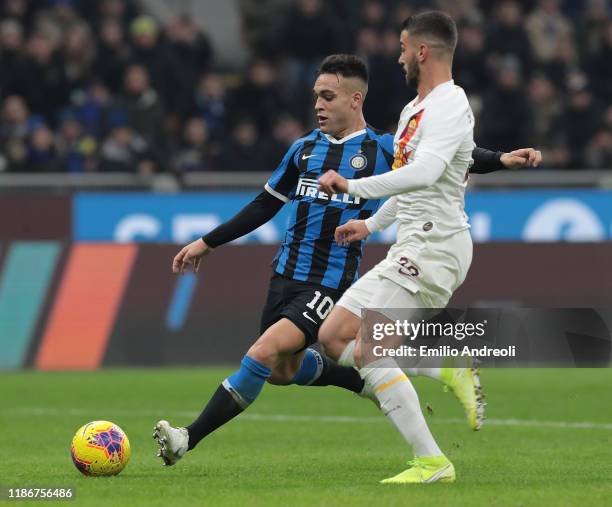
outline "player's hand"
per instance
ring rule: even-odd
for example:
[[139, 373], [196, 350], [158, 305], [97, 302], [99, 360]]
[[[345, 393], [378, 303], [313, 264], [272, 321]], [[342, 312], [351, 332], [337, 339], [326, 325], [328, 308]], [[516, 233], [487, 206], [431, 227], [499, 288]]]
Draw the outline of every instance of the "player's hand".
[[190, 264], [194, 273], [198, 272], [202, 257], [209, 254], [213, 249], [205, 243], [203, 239], [200, 238], [182, 248], [180, 252], [173, 258], [172, 271], [176, 274], [183, 274]]
[[351, 242], [363, 240], [371, 233], [365, 224], [365, 220], [350, 220], [346, 223], [336, 228], [334, 236], [338, 245], [343, 246], [348, 246]]
[[319, 190], [323, 191], [330, 195], [335, 194], [346, 193], [348, 190], [348, 180], [340, 175], [335, 171], [329, 170], [319, 178]]
[[522, 148], [511, 152], [502, 154], [501, 159], [500, 160], [505, 167], [509, 169], [513, 169], [529, 167], [538, 167], [542, 160], [542, 156], [541, 151], [530, 148]]

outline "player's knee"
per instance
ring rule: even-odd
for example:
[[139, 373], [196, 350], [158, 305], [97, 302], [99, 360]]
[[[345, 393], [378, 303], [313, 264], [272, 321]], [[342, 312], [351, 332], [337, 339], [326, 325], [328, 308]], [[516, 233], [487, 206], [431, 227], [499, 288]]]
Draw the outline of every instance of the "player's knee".
[[276, 348], [270, 343], [264, 341], [258, 340], [255, 344], [251, 346], [247, 353], [248, 356], [254, 359], [260, 363], [265, 365], [269, 367], [274, 367], [277, 361], [278, 356], [278, 352]]
[[301, 341], [297, 338], [292, 339], [281, 329], [268, 329], [250, 348], [246, 354], [273, 370], [285, 363], [291, 355], [303, 345], [303, 335]]

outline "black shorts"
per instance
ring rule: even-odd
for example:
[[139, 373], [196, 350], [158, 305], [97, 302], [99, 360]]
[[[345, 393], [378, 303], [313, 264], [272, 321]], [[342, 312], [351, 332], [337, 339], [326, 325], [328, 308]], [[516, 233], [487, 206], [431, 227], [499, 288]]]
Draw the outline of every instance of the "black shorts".
[[310, 345], [317, 341], [318, 330], [326, 316], [330, 313], [335, 303], [342, 296], [342, 291], [315, 284], [289, 279], [275, 273], [271, 279], [265, 307], [262, 312], [260, 334], [282, 318], [286, 318], [296, 325], [306, 336], [306, 346]]

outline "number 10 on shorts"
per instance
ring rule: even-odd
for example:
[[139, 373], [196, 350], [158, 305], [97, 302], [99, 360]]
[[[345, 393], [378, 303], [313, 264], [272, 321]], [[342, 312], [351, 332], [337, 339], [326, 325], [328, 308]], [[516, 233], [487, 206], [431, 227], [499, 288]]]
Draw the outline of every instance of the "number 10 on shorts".
[[319, 291], [315, 291], [315, 296], [306, 306], [311, 309], [316, 311], [317, 314], [321, 320], [325, 319], [332, 309], [334, 305], [334, 302], [332, 298], [328, 296], [326, 296], [321, 300], [322, 293]]

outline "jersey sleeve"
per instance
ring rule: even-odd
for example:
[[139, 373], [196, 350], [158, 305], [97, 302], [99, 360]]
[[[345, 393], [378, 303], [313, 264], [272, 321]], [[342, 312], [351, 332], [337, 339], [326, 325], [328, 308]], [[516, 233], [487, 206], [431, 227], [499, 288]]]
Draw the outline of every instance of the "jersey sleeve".
[[395, 196], [390, 197], [376, 213], [367, 219], [365, 221], [366, 226], [370, 232], [377, 232], [385, 229], [397, 220], [397, 197]]
[[263, 191], [252, 202], [248, 204], [236, 215], [233, 218], [217, 227], [202, 238], [210, 247], [215, 248], [229, 242], [241, 237], [253, 231], [271, 219], [282, 207], [284, 203], [275, 198], [270, 193]]
[[287, 152], [278, 166], [272, 174], [265, 185], [265, 190], [275, 197], [284, 202], [288, 202], [293, 198], [299, 177], [299, 170], [295, 162], [295, 157], [302, 146], [302, 141], [296, 141]]
[[506, 169], [501, 160], [503, 152], [497, 151], [493, 151], [482, 148], [476, 146], [473, 151], [472, 155], [473, 163], [469, 169], [469, 173], [484, 174]]
[[348, 193], [355, 196], [369, 199], [397, 195], [402, 193], [427, 187], [432, 185], [440, 178], [447, 166], [442, 158], [428, 152], [422, 153], [417, 150], [414, 160], [396, 170], [380, 175], [348, 180]]
[[423, 131], [420, 142], [417, 147], [416, 154], [423, 154], [428, 153], [441, 158], [448, 166], [464, 140], [466, 135], [474, 127], [474, 118], [469, 107], [458, 107], [451, 112], [444, 108], [438, 106], [426, 110], [421, 124]]

